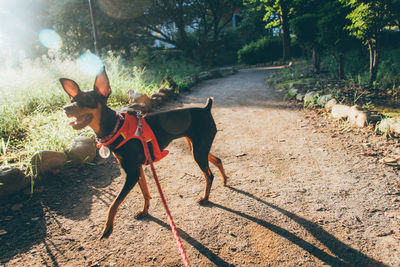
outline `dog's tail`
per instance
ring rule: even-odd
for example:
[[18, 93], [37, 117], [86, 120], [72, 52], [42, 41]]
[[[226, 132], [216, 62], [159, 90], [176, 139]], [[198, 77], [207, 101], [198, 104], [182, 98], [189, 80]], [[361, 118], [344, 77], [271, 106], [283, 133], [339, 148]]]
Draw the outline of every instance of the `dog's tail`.
[[210, 111], [213, 103], [214, 101], [213, 97], [209, 97], [207, 100], [206, 104], [204, 108], [205, 109], [208, 111]]

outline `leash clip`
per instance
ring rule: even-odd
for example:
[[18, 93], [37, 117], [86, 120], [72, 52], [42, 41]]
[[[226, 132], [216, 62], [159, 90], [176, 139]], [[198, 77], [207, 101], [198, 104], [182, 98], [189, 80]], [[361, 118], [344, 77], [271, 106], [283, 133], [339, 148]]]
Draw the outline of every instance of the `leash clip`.
[[142, 130], [143, 126], [142, 122], [141, 118], [142, 120], [143, 115], [141, 111], [137, 111], [136, 114], [136, 116], [138, 120], [137, 128], [135, 134], [135, 136], [137, 136], [141, 137], [142, 135]]

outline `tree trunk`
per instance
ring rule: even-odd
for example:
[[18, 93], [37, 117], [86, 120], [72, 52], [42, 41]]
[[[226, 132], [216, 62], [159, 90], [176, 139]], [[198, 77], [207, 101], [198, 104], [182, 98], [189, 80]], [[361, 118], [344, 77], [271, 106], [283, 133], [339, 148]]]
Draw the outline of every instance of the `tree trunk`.
[[189, 42], [188, 39], [187, 33], [185, 29], [185, 22], [184, 18], [185, 14], [183, 8], [183, 1], [179, 1], [177, 5], [177, 15], [175, 18], [175, 24], [177, 28], [178, 35], [180, 39], [181, 44], [179, 48], [184, 51], [184, 52], [189, 58], [193, 58], [193, 48]]
[[344, 77], [345, 58], [345, 52], [339, 52], [339, 66], [338, 73], [339, 79], [343, 79]]
[[288, 19], [288, 14], [289, 12], [284, 1], [280, 1], [280, 5], [281, 11], [280, 19], [282, 27], [282, 35], [283, 55], [283, 60], [287, 62], [290, 58], [290, 35]]
[[371, 42], [368, 44], [370, 55], [370, 60], [369, 79], [369, 84], [371, 87], [376, 79], [378, 67], [378, 60], [379, 56], [378, 51], [378, 47], [376, 43], [375, 44]]
[[320, 52], [318, 48], [314, 47], [312, 49], [312, 57], [314, 72], [318, 73], [320, 70]]

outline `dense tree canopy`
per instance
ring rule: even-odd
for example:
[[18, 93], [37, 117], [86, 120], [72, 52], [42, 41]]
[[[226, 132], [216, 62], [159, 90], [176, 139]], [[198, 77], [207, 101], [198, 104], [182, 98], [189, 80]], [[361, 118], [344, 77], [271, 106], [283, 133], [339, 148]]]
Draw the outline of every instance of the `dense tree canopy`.
[[350, 34], [361, 40], [364, 44], [368, 46], [370, 53], [370, 84], [376, 79], [379, 59], [379, 44], [382, 32], [386, 26], [399, 25], [400, 11], [400, 1], [396, 0], [346, 0], [348, 1], [341, 0], [344, 4], [351, 7], [351, 11], [346, 17], [351, 21], [351, 25], [345, 27], [349, 30]]
[[[237, 60], [237, 52], [241, 48], [261, 49], [261, 45], [244, 46], [253, 42], [273, 44], [280, 37], [282, 59], [286, 61], [292, 58], [294, 46], [296, 51], [301, 47], [304, 55], [312, 55], [315, 72], [320, 70], [320, 58], [328, 53], [334, 54], [339, 63], [338, 76], [344, 78], [345, 55], [350, 50], [363, 45], [370, 51], [370, 82], [372, 83], [376, 78], [382, 44], [381, 39], [384, 32], [390, 30], [394, 32], [398, 31], [400, 12], [400, 0], [208, 0], [93, 0], [97, 21], [100, 52], [117, 51], [127, 58], [132, 58], [140, 51], [151, 49], [172, 48], [178, 51], [187, 58], [205, 65], [232, 64]], [[9, 10], [0, 10], [4, 22], [0, 28], [0, 44], [3, 35], [15, 41], [15, 47], [29, 46], [36, 56], [47, 51], [33, 42], [15, 36], [23, 34], [30, 40], [35, 39], [31, 36], [41, 28], [53, 28], [60, 36], [63, 41], [62, 52], [74, 56], [89, 49], [93, 51], [93, 40], [88, 1], [74, 0], [59, 1], [55, 0], [23, 0], [8, 4]], [[19, 25], [10, 18], [21, 18], [30, 17], [22, 28], [30, 30], [12, 30]], [[259, 56], [270, 52], [254, 52]], [[265, 59], [273, 58], [265, 55]], [[263, 61], [262, 55], [258, 61]]]

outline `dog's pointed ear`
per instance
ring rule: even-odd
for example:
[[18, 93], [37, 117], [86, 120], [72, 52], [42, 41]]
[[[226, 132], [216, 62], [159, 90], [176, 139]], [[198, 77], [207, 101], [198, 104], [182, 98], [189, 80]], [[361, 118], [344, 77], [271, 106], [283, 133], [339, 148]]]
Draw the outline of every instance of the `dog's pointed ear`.
[[96, 78], [94, 86], [94, 90], [98, 92], [99, 94], [103, 95], [106, 99], [108, 98], [112, 91], [110, 87], [109, 80], [104, 67], [101, 73], [96, 76]]
[[60, 82], [63, 87], [63, 88], [70, 97], [70, 99], [74, 98], [80, 91], [80, 89], [77, 83], [72, 80], [64, 78], [62, 78], [58, 80], [60, 81]]

